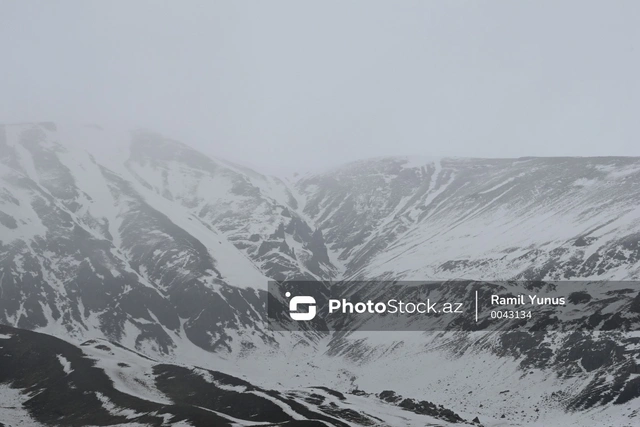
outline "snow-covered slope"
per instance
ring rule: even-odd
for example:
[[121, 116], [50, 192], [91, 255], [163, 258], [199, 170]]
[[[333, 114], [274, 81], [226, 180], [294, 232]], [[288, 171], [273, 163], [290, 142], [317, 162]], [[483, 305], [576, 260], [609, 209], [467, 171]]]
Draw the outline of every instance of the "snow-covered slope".
[[[303, 201], [303, 211], [323, 231], [331, 253], [345, 265], [344, 278], [374, 280], [470, 279], [475, 280], [628, 280], [629, 296], [640, 302], [640, 287], [637, 281], [640, 273], [640, 158], [421, 159], [407, 158], [381, 158], [356, 162], [318, 175], [308, 176], [298, 182], [295, 189]], [[376, 392], [392, 381], [394, 391], [411, 395], [437, 394], [444, 405], [451, 405], [465, 395], [465, 403], [454, 407], [463, 414], [466, 407], [481, 411], [481, 419], [499, 424], [504, 414], [510, 425], [552, 425], [564, 411], [589, 415], [563, 418], [559, 425], [604, 425], [611, 416], [621, 425], [631, 425], [638, 415], [632, 402], [640, 396], [638, 332], [604, 334], [581, 332], [553, 335], [507, 332], [474, 334], [401, 332], [359, 332], [332, 335], [325, 352], [345, 362], [358, 387]], [[369, 289], [367, 293], [382, 301], [398, 297], [393, 290]], [[603, 291], [603, 298], [619, 309], [623, 307], [621, 296]], [[600, 304], [593, 303], [586, 316], [607, 318]], [[344, 291], [331, 291], [348, 299], [352, 290], [345, 287]]]
[[335, 270], [328, 259], [322, 236], [296, 214], [298, 203], [285, 184], [279, 179], [262, 175], [248, 169], [223, 161], [208, 158], [184, 145], [148, 132], [138, 132], [133, 135], [131, 146], [131, 155], [127, 162], [128, 169], [143, 186], [167, 200], [173, 201], [195, 215], [206, 224], [218, 230], [230, 241], [253, 260], [272, 278], [331, 278]]
[[611, 157], [605, 158], [442, 159], [419, 162], [406, 158], [385, 158], [356, 162], [326, 173], [305, 178], [298, 183], [298, 190], [306, 199], [304, 210], [323, 230], [330, 248], [347, 264], [345, 275], [370, 279], [388, 275], [395, 279], [460, 278], [502, 280], [518, 277], [530, 279], [561, 279], [594, 278], [630, 280], [640, 278], [640, 158]]

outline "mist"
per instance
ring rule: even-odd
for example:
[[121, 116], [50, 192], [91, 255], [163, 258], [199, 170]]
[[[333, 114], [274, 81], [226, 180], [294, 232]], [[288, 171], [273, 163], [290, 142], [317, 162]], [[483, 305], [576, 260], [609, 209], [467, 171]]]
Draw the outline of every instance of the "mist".
[[297, 2], [195, 1], [171, 2], [135, 1], [86, 2], [81, 0], [48, 2], [3, 1], [0, 5], [0, 48], [4, 55], [0, 67], [0, 122], [51, 121], [149, 128], [180, 140], [204, 152], [270, 172], [323, 168], [355, 159], [391, 155], [483, 157], [640, 155], [638, 110], [640, 63], [638, 52], [640, 4], [634, 1], [596, 2], [592, 1], [448, 2], [406, 1]]

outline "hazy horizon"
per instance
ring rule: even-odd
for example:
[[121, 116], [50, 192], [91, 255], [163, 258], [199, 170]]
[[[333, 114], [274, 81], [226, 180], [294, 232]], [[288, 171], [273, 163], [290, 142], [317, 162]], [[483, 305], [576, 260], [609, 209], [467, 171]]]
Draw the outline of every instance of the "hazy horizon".
[[[575, 158], [635, 158], [640, 159], [640, 155], [604, 155], [584, 156], [580, 155], [564, 156], [537, 156], [533, 155], [513, 156], [443, 156], [432, 156], [421, 154], [392, 154], [372, 156], [368, 156], [364, 152], [362, 157], [342, 160], [336, 159], [335, 163], [323, 164], [276, 165], [253, 163], [244, 159], [233, 159], [218, 155], [216, 153], [206, 152], [206, 147], [199, 147], [186, 140], [174, 137], [150, 128], [116, 126], [112, 127], [106, 126], [96, 123], [82, 123], [39, 121], [0, 123], [0, 126], [19, 126], [52, 123], [58, 128], [62, 125], [66, 128], [96, 127], [100, 130], [108, 131], [127, 132], [151, 132], [164, 138], [168, 138], [185, 145], [203, 154], [212, 159], [229, 163], [242, 167], [248, 168], [259, 173], [285, 179], [319, 173], [323, 173], [355, 163], [363, 161], [370, 161], [388, 158], [406, 158], [410, 162], [426, 162], [448, 159], [495, 160], [513, 160], [543, 158], [562, 158], [566, 157]], [[99, 144], [102, 140], [94, 141], [89, 140], [85, 142]], [[119, 140], [118, 145], [124, 142]], [[121, 146], [113, 149], [123, 148]], [[103, 152], [110, 152], [108, 149]]]
[[270, 173], [328, 168], [360, 159], [393, 156], [513, 158], [532, 156], [640, 156], [639, 88], [640, 62], [638, 52], [640, 4], [632, 1], [598, 2], [383, 2], [379, 1], [304, 3], [277, 0], [269, 3], [188, 1], [179, 3], [61, 1], [57, 2], [3, 2], [0, 6], [0, 44], [6, 59], [0, 69], [1, 122], [47, 121], [147, 128], [183, 142], [205, 153]]

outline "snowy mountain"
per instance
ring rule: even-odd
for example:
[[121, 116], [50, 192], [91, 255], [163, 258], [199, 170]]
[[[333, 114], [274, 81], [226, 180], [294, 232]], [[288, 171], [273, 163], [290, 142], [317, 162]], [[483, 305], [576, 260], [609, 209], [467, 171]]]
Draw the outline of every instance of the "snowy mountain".
[[297, 189], [307, 198], [303, 210], [323, 231], [329, 246], [346, 265], [345, 274], [349, 277], [376, 278], [390, 275], [396, 279], [461, 278], [492, 280], [523, 278], [532, 280], [551, 279], [604, 279], [637, 280], [640, 276], [640, 158], [606, 158], [439, 159], [433, 160], [386, 158], [357, 162], [320, 175], [309, 177], [297, 183]]
[[[258, 290], [264, 290], [269, 277], [317, 278], [332, 274], [335, 269], [327, 260], [320, 232], [315, 232], [284, 203], [293, 203], [282, 183], [257, 174], [242, 174], [233, 167], [206, 158], [184, 146], [147, 133], [134, 133], [130, 142], [130, 153], [120, 164], [106, 156], [97, 157], [84, 146], [101, 149], [115, 137], [92, 128], [64, 132], [51, 125], [7, 126], [0, 134], [2, 153], [2, 298], [0, 302], [3, 323], [31, 329], [59, 330], [78, 338], [92, 336], [96, 333], [136, 348], [170, 354], [176, 346], [176, 336], [183, 337], [212, 352], [220, 348], [231, 350], [229, 330], [251, 329], [253, 336], [234, 340], [234, 345], [243, 346], [273, 340], [260, 326], [265, 299]], [[183, 193], [163, 184], [178, 179]], [[147, 158], [140, 151], [156, 141]]]
[[[281, 423], [305, 419], [324, 420], [324, 425], [443, 425], [470, 422], [477, 416], [483, 425], [604, 425], [614, 418], [616, 425], [633, 425], [638, 419], [637, 403], [640, 396], [640, 335], [636, 332], [548, 334], [471, 332], [457, 333], [384, 332], [320, 333], [309, 328], [296, 332], [273, 331], [266, 320], [267, 280], [318, 280], [317, 295], [329, 293], [329, 280], [382, 280], [629, 280], [630, 292], [600, 296], [607, 304], [633, 311], [640, 300], [640, 261], [640, 158], [419, 159], [389, 158], [365, 160], [288, 182], [218, 159], [210, 158], [181, 143], [147, 131], [121, 132], [90, 126], [66, 126], [44, 123], [0, 126], [0, 323], [21, 329], [3, 329], [2, 351], [23, 373], [46, 361], [62, 379], [66, 370], [85, 370], [106, 380], [89, 386], [85, 410], [106, 411], [104, 424], [161, 425], [179, 420], [185, 425]], [[16, 400], [16, 411], [41, 423], [52, 423], [50, 406], [45, 415], [36, 409], [49, 395], [34, 395], [34, 389], [71, 396], [76, 392], [68, 379], [46, 383], [5, 373], [0, 376], [4, 394]], [[260, 411], [239, 411], [196, 400], [201, 393], [228, 399], [229, 388]], [[15, 358], [21, 341], [34, 348], [59, 347], [61, 360], [41, 349], [43, 361]], [[99, 424], [62, 411], [60, 423], [68, 425]], [[118, 389], [121, 382], [152, 385], [143, 389]], [[590, 315], [600, 314], [598, 303], [585, 306]], [[112, 349], [105, 355], [94, 349], [102, 345]]]

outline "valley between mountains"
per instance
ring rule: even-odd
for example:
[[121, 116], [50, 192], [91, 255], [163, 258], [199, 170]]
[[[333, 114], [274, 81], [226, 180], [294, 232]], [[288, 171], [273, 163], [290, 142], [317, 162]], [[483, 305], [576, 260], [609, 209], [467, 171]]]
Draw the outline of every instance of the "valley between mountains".
[[628, 289], [585, 301], [584, 310], [604, 323], [615, 313], [601, 313], [601, 300], [628, 314], [640, 313], [640, 158], [598, 157], [492, 159], [395, 157], [365, 159], [319, 173], [283, 178], [270, 176], [218, 158], [208, 157], [185, 144], [149, 131], [120, 131], [96, 126], [33, 123], [0, 125], [0, 425], [55, 425], [189, 426], [230, 425], [337, 426], [472, 425], [497, 426], [634, 426], [640, 422], [640, 331], [552, 333], [454, 332], [278, 332], [269, 327], [266, 309], [268, 280], [301, 280], [330, 281], [373, 280], [583, 281], [628, 283]]

